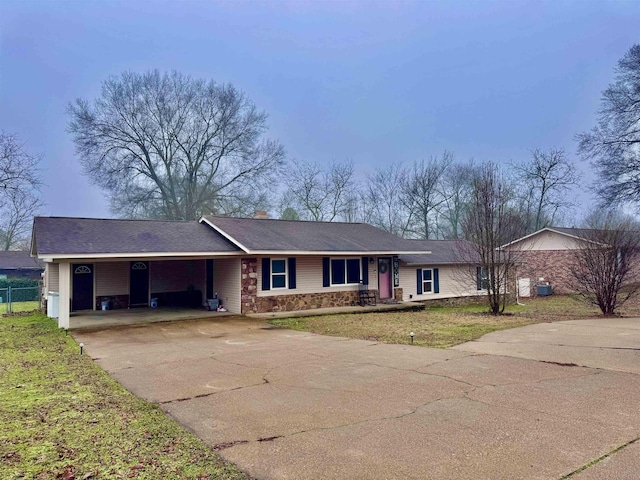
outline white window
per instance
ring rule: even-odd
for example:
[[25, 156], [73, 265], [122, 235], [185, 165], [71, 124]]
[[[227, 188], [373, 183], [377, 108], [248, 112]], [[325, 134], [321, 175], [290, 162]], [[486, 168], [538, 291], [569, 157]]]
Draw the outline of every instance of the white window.
[[331, 285], [354, 285], [359, 283], [361, 279], [361, 258], [332, 258], [330, 263], [331, 267]]
[[422, 293], [424, 294], [429, 293], [433, 293], [434, 289], [433, 288], [433, 269], [422, 269]]
[[285, 289], [287, 284], [287, 263], [286, 259], [271, 259], [271, 289]]

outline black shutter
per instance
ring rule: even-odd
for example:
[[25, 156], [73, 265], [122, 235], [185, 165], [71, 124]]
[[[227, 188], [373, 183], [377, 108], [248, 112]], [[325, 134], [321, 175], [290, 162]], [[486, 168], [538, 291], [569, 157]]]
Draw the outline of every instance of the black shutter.
[[422, 269], [417, 269], [417, 294], [419, 295], [423, 293], [422, 290], [423, 286], [422, 273]]
[[433, 272], [434, 292], [435, 294], [439, 293], [439, 269], [434, 267]]
[[368, 267], [369, 257], [362, 257], [362, 277], [361, 282], [362, 280], [363, 285], [368, 285], [369, 283]]
[[288, 281], [289, 283], [288, 288], [291, 289], [295, 289], [296, 287], [296, 258], [294, 257], [290, 257], [292, 258], [288, 258]]
[[262, 258], [262, 290], [270, 290], [270, 281], [271, 269], [270, 258]]
[[323, 287], [329, 287], [330, 285], [330, 258], [328, 257], [323, 257], [322, 259], [323, 273]]
[[477, 290], [482, 290], [482, 268], [477, 266], [476, 275]]

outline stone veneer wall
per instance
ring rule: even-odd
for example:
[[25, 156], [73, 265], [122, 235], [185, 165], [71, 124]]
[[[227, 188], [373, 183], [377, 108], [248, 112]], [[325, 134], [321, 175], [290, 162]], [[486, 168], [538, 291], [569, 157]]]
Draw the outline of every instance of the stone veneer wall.
[[257, 258], [243, 258], [241, 261], [241, 312], [242, 314], [258, 312], [256, 304], [257, 292]]
[[349, 306], [358, 305], [359, 295], [357, 290], [355, 291], [339, 291], [316, 293], [279, 295], [275, 296], [261, 297], [256, 297], [256, 312], [268, 312], [291, 311], [333, 307]]
[[570, 270], [574, 260], [572, 251], [568, 250], [545, 250], [533, 251], [517, 252], [516, 260], [521, 262], [517, 273], [520, 278], [531, 278], [531, 290], [532, 296], [536, 296], [536, 287], [539, 278], [543, 277], [552, 287], [555, 294], [568, 294], [574, 291], [571, 287], [573, 280]]

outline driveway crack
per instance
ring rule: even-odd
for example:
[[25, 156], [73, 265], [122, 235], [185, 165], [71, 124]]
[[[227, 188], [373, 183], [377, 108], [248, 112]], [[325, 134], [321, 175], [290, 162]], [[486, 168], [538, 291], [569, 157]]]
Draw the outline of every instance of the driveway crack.
[[611, 451], [595, 459], [579, 468], [568, 474], [560, 478], [559, 480], [566, 480], [572, 477], [597, 464], [601, 461], [615, 454], [633, 444], [640, 441], [640, 437], [638, 437], [624, 444], [619, 446]]
[[199, 394], [189, 397], [185, 397], [169, 400], [158, 402], [159, 405], [164, 405], [183, 402], [196, 399], [204, 398], [219, 394], [224, 393], [260, 386], [270, 383], [267, 378], [263, 378], [262, 382], [253, 384], [239, 386], [237, 387]]

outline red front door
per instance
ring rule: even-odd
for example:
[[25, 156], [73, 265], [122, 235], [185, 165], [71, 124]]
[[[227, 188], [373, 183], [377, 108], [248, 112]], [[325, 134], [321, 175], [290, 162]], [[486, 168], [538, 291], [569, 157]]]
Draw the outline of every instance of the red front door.
[[392, 297], [392, 288], [391, 281], [392, 277], [391, 266], [391, 258], [388, 257], [378, 258], [378, 273], [379, 295], [381, 299], [388, 299]]

